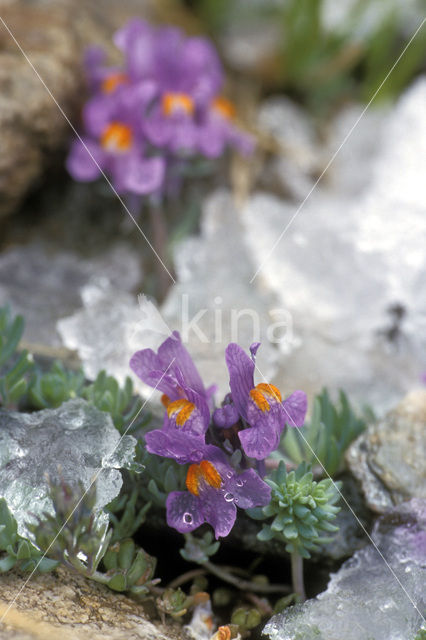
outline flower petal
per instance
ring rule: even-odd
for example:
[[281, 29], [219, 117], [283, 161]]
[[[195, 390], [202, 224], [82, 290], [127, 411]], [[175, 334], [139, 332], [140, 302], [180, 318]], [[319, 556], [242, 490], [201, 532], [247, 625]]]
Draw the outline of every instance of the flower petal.
[[238, 412], [233, 404], [227, 404], [222, 407], [216, 409], [213, 414], [213, 420], [216, 426], [220, 428], [228, 428], [232, 426], [239, 421], [239, 416]]
[[190, 355], [187, 350], [183, 345], [178, 331], [174, 331], [170, 337], [165, 340], [159, 348], [158, 354], [163, 366], [166, 367], [171, 364], [170, 368], [173, 370], [177, 368], [181, 371], [185, 382], [185, 385], [204, 397], [205, 391], [203, 383], [199, 373]]
[[199, 462], [203, 459], [205, 445], [203, 436], [196, 436], [181, 431], [173, 430], [158, 429], [146, 433], [145, 438], [146, 448], [148, 452], [160, 456], [174, 459], [180, 464]]
[[265, 483], [253, 469], [249, 469], [227, 481], [227, 488], [235, 497], [235, 502], [237, 506], [244, 509], [267, 505], [270, 501], [271, 491], [270, 487]]
[[225, 356], [230, 378], [230, 385], [233, 402], [239, 413], [245, 419], [247, 419], [247, 407], [250, 391], [254, 386], [254, 363], [251, 359], [237, 343], [230, 343], [226, 349]]
[[307, 397], [305, 392], [299, 390], [294, 392], [282, 403], [285, 417], [285, 422], [292, 427], [301, 427], [304, 423], [307, 410]]
[[167, 516], [167, 524], [182, 533], [188, 533], [203, 524], [204, 520], [199, 503], [199, 499], [188, 492], [171, 492], [167, 498], [166, 502]]
[[264, 459], [274, 450], [278, 447], [280, 436], [280, 430], [278, 429], [275, 421], [271, 419], [271, 416], [265, 414], [260, 421], [250, 427], [239, 432], [239, 436], [244, 452], [250, 457], [260, 460]]
[[205, 521], [209, 523], [214, 528], [216, 539], [220, 537], [226, 537], [232, 529], [236, 519], [236, 507], [232, 499], [228, 500], [225, 497], [230, 494], [213, 488], [209, 488], [204, 490], [200, 498], [200, 507]]
[[96, 179], [100, 176], [102, 166], [105, 161], [105, 156], [97, 143], [89, 139], [85, 138], [82, 142], [78, 139], [73, 141], [70, 152], [67, 158], [66, 163], [67, 170], [75, 180], [85, 182], [91, 181]]
[[97, 94], [84, 105], [82, 116], [83, 122], [87, 133], [94, 137], [99, 138], [101, 137], [105, 129], [113, 120], [116, 110], [116, 101], [113, 96], [107, 95]]
[[140, 195], [146, 195], [157, 191], [162, 185], [164, 179], [165, 169], [165, 163], [164, 159], [159, 157], [149, 158], [144, 158], [138, 153], [132, 153], [118, 158], [114, 165], [114, 181], [120, 185], [119, 191], [126, 191]]
[[113, 38], [115, 45], [126, 55], [126, 66], [130, 77], [134, 80], [144, 79], [151, 76], [153, 72], [155, 45], [155, 31], [148, 23], [138, 18], [134, 18], [126, 23], [126, 25], [115, 33]]

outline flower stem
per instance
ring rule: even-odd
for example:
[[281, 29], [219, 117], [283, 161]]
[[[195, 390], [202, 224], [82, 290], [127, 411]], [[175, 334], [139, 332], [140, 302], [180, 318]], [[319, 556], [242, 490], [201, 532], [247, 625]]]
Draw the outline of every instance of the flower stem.
[[225, 568], [215, 565], [209, 561], [201, 563], [210, 573], [222, 579], [224, 581], [243, 591], [247, 591], [264, 594], [277, 593], [290, 593], [291, 591], [288, 585], [280, 584], [265, 584], [244, 580], [237, 577], [228, 572]]
[[303, 559], [297, 551], [291, 552], [291, 565], [292, 581], [294, 593], [298, 596], [301, 602], [303, 602], [306, 600], [306, 596], [304, 584], [303, 571]]
[[149, 211], [154, 249], [159, 256], [155, 256], [155, 270], [157, 278], [158, 298], [161, 302], [163, 300], [171, 283], [169, 274], [164, 267], [163, 262], [169, 268], [167, 264], [167, 226], [162, 206], [151, 201], [148, 207]]

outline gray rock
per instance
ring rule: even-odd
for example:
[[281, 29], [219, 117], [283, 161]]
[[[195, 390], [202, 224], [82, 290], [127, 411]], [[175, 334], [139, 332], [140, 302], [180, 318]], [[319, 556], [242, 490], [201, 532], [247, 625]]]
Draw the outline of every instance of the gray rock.
[[12, 513], [17, 521], [19, 534], [28, 538], [27, 522], [31, 519], [30, 514], [40, 515], [44, 511], [53, 512], [46, 475], [54, 482], [62, 478], [68, 485], [75, 486], [81, 481], [87, 490], [97, 473], [97, 507], [101, 509], [118, 495], [122, 484], [122, 479], [119, 468], [132, 466], [136, 441], [132, 436], [121, 436], [113, 424], [110, 416], [78, 398], [67, 402], [57, 409], [49, 409], [29, 414], [0, 410], [0, 497], [5, 498]]
[[361, 484], [368, 506], [376, 512], [383, 513], [391, 507], [413, 497], [426, 498], [426, 440], [425, 436], [426, 422], [426, 390], [418, 390], [408, 394], [398, 406], [379, 422], [370, 426], [352, 445], [347, 452], [346, 458], [351, 471]]
[[327, 590], [314, 599], [293, 607], [271, 619], [264, 629], [264, 634], [272, 640], [411, 640], [420, 629], [426, 609], [424, 586], [426, 578], [426, 500], [415, 499], [395, 508], [379, 520], [374, 529], [372, 536], [374, 544], [356, 552], [353, 558], [345, 562], [339, 571], [331, 576]]

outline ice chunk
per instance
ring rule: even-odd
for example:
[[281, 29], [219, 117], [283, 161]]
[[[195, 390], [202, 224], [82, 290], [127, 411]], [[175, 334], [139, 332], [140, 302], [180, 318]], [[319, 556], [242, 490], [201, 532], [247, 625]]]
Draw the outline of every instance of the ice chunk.
[[258, 287], [250, 285], [250, 277], [253, 267], [245, 242], [239, 214], [229, 193], [225, 191], [217, 191], [206, 202], [203, 213], [200, 238], [190, 238], [181, 243], [177, 250], [175, 259], [178, 282], [173, 286], [163, 307], [162, 313], [168, 325], [180, 329], [182, 337], [201, 372], [206, 384], [217, 383], [221, 393], [229, 392], [229, 380], [224, 358], [225, 347], [233, 340], [247, 350], [252, 342], [261, 341], [262, 346], [258, 353], [258, 366], [263, 375], [269, 379], [276, 369], [278, 350], [271, 340], [273, 333], [267, 333], [274, 323], [280, 323], [287, 337], [292, 327], [286, 326], [287, 316], [279, 317], [276, 311], [275, 298]]
[[106, 255], [90, 260], [69, 252], [53, 253], [41, 242], [11, 249], [0, 254], [0, 306], [9, 302], [15, 312], [23, 314], [26, 321], [25, 339], [30, 342], [53, 346], [62, 346], [55, 327], [57, 320], [70, 314], [81, 307], [80, 289], [88, 283], [97, 282], [104, 286], [108, 284], [128, 291], [134, 288], [140, 280], [140, 268], [138, 255], [122, 245], [118, 245]]
[[109, 415], [79, 399], [66, 402], [57, 409], [49, 409], [29, 414], [0, 410], [0, 496], [5, 498], [12, 513], [17, 521], [20, 535], [28, 537], [26, 523], [31, 520], [31, 514], [41, 515], [43, 511], [53, 512], [48, 490], [47, 474], [53, 482], [62, 478], [68, 485], [75, 486], [81, 481], [87, 490], [96, 475], [97, 497], [97, 508], [102, 508], [117, 496], [122, 486], [122, 479], [119, 467], [129, 467], [133, 460], [136, 441], [132, 436], [120, 436]]
[[172, 331], [164, 321], [155, 304], [143, 296], [136, 297], [112, 287], [101, 287], [97, 285], [87, 285], [82, 289], [83, 308], [71, 316], [58, 321], [57, 328], [65, 346], [70, 349], [77, 351], [87, 377], [93, 379], [103, 369], [123, 384], [127, 376], [132, 377], [137, 389], [146, 395], [152, 391], [132, 373], [129, 367], [129, 360], [136, 350], [149, 347], [155, 349]]
[[281, 151], [267, 162], [262, 174], [262, 183], [266, 186], [274, 186], [274, 182], [279, 183], [285, 194], [297, 199], [302, 199], [307, 194], [314, 184], [314, 174], [319, 170], [321, 159], [321, 153], [313, 122], [309, 118], [306, 112], [299, 106], [286, 97], [274, 97], [266, 100], [261, 106], [258, 117], [258, 125], [260, 130], [272, 137], [281, 148]]
[[378, 521], [372, 535], [375, 544], [356, 552], [353, 558], [345, 562], [337, 573], [332, 575], [327, 590], [314, 599], [294, 607], [275, 617], [265, 626], [264, 634], [272, 640], [342, 640], [407, 640], [414, 637], [422, 625], [422, 617], [426, 612], [424, 586], [426, 579], [426, 501], [414, 499], [394, 509]]
[[[297, 214], [298, 205], [265, 193], [255, 194], [244, 208], [241, 218], [252, 258], [258, 271], [254, 283], [259, 281], [280, 300], [280, 305], [292, 315], [295, 334], [293, 345], [301, 345], [285, 362], [286, 374], [290, 371], [295, 386], [303, 385], [303, 376], [315, 392], [325, 385], [334, 388], [341, 385], [356, 399], [373, 403], [378, 411], [389, 408], [402, 393], [417, 385], [426, 360], [426, 301], [425, 258], [426, 220], [424, 213], [424, 176], [426, 172], [426, 127], [423, 116], [426, 93], [426, 78], [420, 78], [403, 96], [389, 114], [374, 115], [362, 137], [372, 139], [368, 145], [357, 143], [358, 127], [326, 174], [327, 181], [316, 188]], [[335, 151], [337, 141], [334, 137], [329, 156]], [[350, 183], [350, 172], [356, 174], [353, 188]], [[358, 119], [354, 111], [352, 125]], [[365, 123], [361, 120], [360, 132]]]

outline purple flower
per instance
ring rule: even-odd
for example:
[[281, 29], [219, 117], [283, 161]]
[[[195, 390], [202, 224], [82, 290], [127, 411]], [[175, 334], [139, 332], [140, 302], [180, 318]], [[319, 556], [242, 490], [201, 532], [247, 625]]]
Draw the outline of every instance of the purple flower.
[[74, 141], [67, 160], [67, 167], [71, 175], [78, 181], [93, 181], [103, 172], [110, 176], [114, 187], [119, 194], [141, 196], [165, 192], [165, 173], [172, 174], [177, 162], [201, 155], [212, 158], [220, 156], [229, 145], [249, 154], [253, 147], [252, 139], [234, 125], [233, 106], [218, 95], [223, 83], [223, 74], [221, 64], [213, 45], [206, 39], [198, 37], [187, 38], [179, 29], [169, 27], [159, 28], [152, 27], [138, 18], [130, 21], [114, 35], [114, 43], [124, 53], [125, 67], [107, 67], [105, 51], [98, 47], [92, 47], [86, 52], [85, 65], [89, 87], [93, 95], [84, 108], [82, 140]]
[[133, 86], [129, 88], [118, 87], [112, 95], [98, 95], [87, 102], [83, 111], [83, 120], [86, 134], [73, 142], [67, 161], [67, 169], [75, 179], [81, 181], [91, 181], [100, 176], [101, 170], [110, 175], [115, 189], [121, 194], [129, 192], [144, 195], [158, 190], [162, 186], [165, 170], [164, 158], [158, 157], [145, 157], [144, 152], [146, 144], [142, 138], [141, 125], [138, 113], [152, 98], [155, 92], [155, 86], [150, 82]]
[[167, 510], [167, 523], [182, 533], [188, 533], [207, 521], [214, 529], [216, 538], [227, 536], [234, 525], [238, 506], [244, 509], [269, 504], [271, 489], [257, 474], [254, 470], [250, 469], [238, 474], [228, 462], [225, 454], [218, 448], [212, 445], [208, 445], [204, 448], [202, 460], [189, 466], [186, 480], [187, 492], [174, 491], [169, 494], [166, 504]]
[[201, 461], [205, 444], [205, 435], [210, 423], [209, 403], [215, 386], [206, 390], [198, 371], [190, 355], [182, 343], [179, 333], [176, 331], [160, 345], [157, 354], [151, 349], [146, 349], [136, 352], [130, 360], [130, 368], [147, 384], [163, 392], [162, 401], [166, 408], [162, 429], [154, 430], [146, 434], [145, 439], [147, 450], [154, 454], [175, 459], [179, 464]]
[[135, 352], [130, 361], [130, 367], [141, 380], [150, 386], [160, 390], [167, 396], [166, 402], [187, 398], [188, 388], [207, 400], [211, 394], [211, 390], [206, 390], [199, 373], [190, 355], [182, 343], [179, 333], [176, 331], [160, 345], [157, 354], [151, 349], [145, 349]]
[[[272, 451], [278, 447], [280, 436], [286, 424], [293, 427], [299, 427], [303, 425], [307, 408], [307, 401], [306, 394], [301, 391], [296, 391], [283, 401], [279, 390], [274, 385], [266, 383], [254, 384], [255, 355], [258, 345], [252, 345], [252, 359], [235, 343], [230, 343], [226, 350], [226, 361], [230, 377], [230, 386], [233, 404], [239, 415], [250, 427], [239, 432], [240, 441], [244, 451], [248, 456], [261, 460], [268, 456]], [[215, 422], [220, 426], [228, 426], [224, 408], [214, 415]], [[220, 425], [221, 419], [226, 425]], [[230, 417], [235, 418], [235, 414]]]
[[197, 108], [209, 104], [221, 88], [223, 81], [223, 74], [220, 61], [213, 45], [205, 38], [195, 37], [186, 38], [178, 28], [169, 27], [154, 28], [139, 19], [132, 19], [114, 35], [115, 45], [123, 51], [129, 76], [133, 81], [150, 78], [157, 83], [161, 95], [172, 94], [186, 95]]
[[166, 403], [166, 411], [162, 428], [147, 433], [145, 437], [146, 449], [151, 453], [164, 457], [172, 458], [180, 464], [191, 462], [198, 462], [202, 459], [205, 446], [205, 435], [210, 422], [210, 414], [206, 399], [190, 389], [186, 389], [185, 393], [186, 397]]
[[227, 147], [231, 146], [235, 148], [244, 155], [248, 155], [254, 151], [254, 139], [249, 135], [240, 131], [238, 127], [234, 125], [235, 113], [235, 108], [233, 104], [225, 98], [218, 96], [213, 100], [205, 114], [204, 120], [199, 127], [198, 134], [198, 151], [207, 157], [216, 158], [223, 154]]

